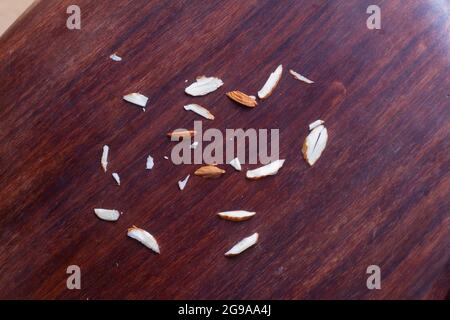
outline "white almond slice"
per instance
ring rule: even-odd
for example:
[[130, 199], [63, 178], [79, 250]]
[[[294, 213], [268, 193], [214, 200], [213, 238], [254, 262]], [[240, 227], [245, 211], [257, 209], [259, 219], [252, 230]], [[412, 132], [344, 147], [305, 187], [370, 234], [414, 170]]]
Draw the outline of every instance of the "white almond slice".
[[292, 76], [296, 79], [304, 82], [309, 84], [313, 84], [315, 82], [298, 73], [292, 70], [291, 70], [289, 71]]
[[255, 215], [256, 213], [257, 212], [252, 212], [241, 210], [235, 210], [237, 211], [232, 211], [220, 212], [218, 213], [219, 217], [220, 217], [226, 220], [235, 221], [244, 221], [249, 219]]
[[147, 170], [151, 170], [154, 166], [154, 161], [153, 157], [149, 155], [147, 158], [146, 164], [146, 168]]
[[164, 156], [164, 159], [169, 160], [169, 157], [168, 156]]
[[160, 252], [159, 246], [155, 238], [148, 232], [135, 226], [134, 226], [130, 228], [129, 227], [127, 234], [130, 237], [138, 241], [144, 245], [148, 248], [159, 254]]
[[109, 151], [109, 147], [108, 145], [104, 145], [103, 147], [103, 151], [101, 159], [101, 164], [104, 171], [105, 172], [107, 171], [108, 159]]
[[187, 177], [182, 180], [178, 181], [178, 185], [180, 190], [184, 190], [185, 187], [190, 177], [190, 175], [187, 176]]
[[324, 124], [324, 121], [319, 119], [319, 120], [314, 121], [313, 123], [309, 124], [309, 129], [310, 131], [323, 124]]
[[198, 147], [199, 143], [198, 141], [194, 141], [190, 146], [191, 149], [196, 149]]
[[122, 98], [126, 101], [144, 108], [144, 112], [145, 112], [145, 108], [147, 104], [149, 98], [139, 93], [132, 93], [130, 94], [126, 95]]
[[238, 158], [233, 158], [235, 159], [231, 160], [229, 164], [238, 171], [241, 171], [242, 170], [240, 162]]
[[263, 87], [259, 92], [258, 90], [258, 96], [260, 99], [264, 99], [270, 96], [278, 84], [281, 78], [283, 69], [282, 65], [279, 65], [276, 70], [272, 73], [271, 74]]
[[120, 186], [120, 182], [121, 183], [119, 174], [114, 172], [113, 174], [112, 172], [112, 176], [118, 185]]
[[257, 179], [262, 178], [268, 176], [277, 174], [279, 170], [284, 164], [285, 160], [277, 160], [275, 161], [262, 167], [252, 170], [247, 171], [246, 176], [249, 179]]
[[111, 55], [110, 58], [114, 61], [118, 62], [122, 61], [122, 58], [115, 53]]
[[119, 211], [118, 210], [114, 210], [97, 208], [93, 210], [94, 211], [98, 218], [99, 218], [106, 221], [116, 221], [119, 219], [120, 215]]
[[245, 238], [232, 247], [229, 251], [225, 253], [225, 256], [236, 256], [257, 243], [258, 239], [258, 233], [254, 233], [254, 234], [250, 236]]
[[326, 146], [328, 138], [328, 133], [326, 128], [322, 124], [312, 130], [305, 140], [302, 150], [304, 158], [312, 167], [315, 163], [320, 157], [322, 153]]
[[205, 118], [210, 120], [214, 120], [215, 117], [205, 108], [197, 104], [187, 104], [189, 105], [185, 105], [184, 108], [187, 111], [192, 111], [197, 114]]
[[223, 85], [223, 81], [221, 79], [214, 77], [209, 77], [201, 76], [203, 77], [198, 77], [196, 81], [185, 89], [186, 93], [192, 96], [203, 96], [216, 90]]

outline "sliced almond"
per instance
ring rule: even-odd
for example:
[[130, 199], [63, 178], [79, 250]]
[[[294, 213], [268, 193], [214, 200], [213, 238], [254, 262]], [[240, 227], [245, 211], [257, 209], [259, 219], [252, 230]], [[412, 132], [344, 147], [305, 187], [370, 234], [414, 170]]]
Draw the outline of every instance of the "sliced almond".
[[185, 187], [190, 177], [190, 175], [186, 176], [183, 180], [178, 181], [178, 184], [179, 188], [181, 191], [184, 190]]
[[225, 94], [234, 101], [238, 103], [247, 107], [253, 108], [257, 106], [258, 105], [256, 99], [253, 97], [251, 97], [246, 94], [239, 91], [232, 91]]
[[258, 92], [258, 96], [260, 99], [264, 99], [270, 96], [278, 84], [280, 80], [282, 75], [283, 69], [282, 65], [279, 65], [276, 70], [272, 73], [271, 74], [261, 90], [259, 91]]
[[255, 215], [256, 213], [257, 212], [252, 212], [241, 210], [235, 210], [237, 211], [232, 211], [220, 212], [218, 213], [219, 217], [220, 217], [226, 220], [235, 221], [244, 221], [249, 219]]
[[115, 53], [111, 55], [110, 58], [114, 61], [118, 62], [122, 61], [122, 58]]
[[168, 138], [169, 137], [173, 140], [179, 140], [180, 138], [189, 137], [196, 135], [196, 131], [192, 130], [175, 130], [175, 131], [167, 133]]
[[152, 156], [150, 154], [147, 158], [146, 164], [146, 168], [147, 170], [151, 170], [154, 166], [154, 160]]
[[324, 121], [319, 119], [319, 120], [314, 121], [313, 123], [309, 124], [309, 129], [310, 131], [323, 124], [324, 124]]
[[101, 159], [101, 164], [104, 171], [105, 172], [107, 171], [108, 159], [109, 151], [109, 147], [108, 145], [104, 145]]
[[120, 186], [120, 182], [121, 183], [119, 174], [114, 172], [113, 174], [112, 172], [112, 176], [118, 185]]
[[257, 243], [259, 237], [258, 233], [254, 233], [254, 234], [250, 236], [245, 238], [232, 247], [230, 250], [225, 253], [225, 256], [229, 256], [229, 257], [238, 255], [244, 251]]
[[129, 227], [127, 234], [130, 237], [138, 241], [144, 245], [148, 248], [159, 254], [160, 252], [159, 246], [155, 238], [148, 232], [135, 226], [134, 226], [130, 228]]
[[208, 166], [203, 166], [198, 169], [194, 172], [195, 175], [200, 176], [206, 178], [217, 178], [221, 176], [221, 175], [225, 173], [225, 170], [221, 169], [216, 166], [212, 165], [206, 165]]
[[247, 171], [246, 176], [249, 179], [259, 179], [264, 177], [273, 175], [277, 174], [279, 170], [284, 164], [285, 160], [277, 160], [275, 161], [262, 167], [252, 170]]
[[187, 104], [189, 105], [185, 105], [184, 108], [187, 111], [191, 111], [205, 118], [210, 120], [214, 120], [215, 117], [205, 108], [197, 104]]
[[312, 130], [308, 136], [307, 136], [303, 145], [302, 152], [305, 159], [312, 167], [315, 163], [320, 157], [322, 153], [326, 146], [328, 138], [328, 133], [326, 128], [322, 124]]
[[240, 162], [238, 158], [237, 157], [232, 160], [231, 160], [229, 164], [238, 171], [241, 171], [242, 170]]
[[114, 210], [97, 208], [93, 210], [94, 211], [98, 218], [99, 218], [106, 221], [116, 221], [119, 219], [120, 215], [119, 211], [118, 210]]
[[216, 90], [223, 85], [223, 81], [220, 79], [216, 77], [209, 77], [201, 76], [203, 77], [198, 77], [195, 82], [186, 88], [185, 91], [188, 94], [192, 96], [203, 96]]
[[126, 101], [144, 108], [146, 107], [148, 101], [148, 97], [145, 96], [139, 93], [133, 93], [126, 95], [122, 98]]
[[289, 71], [292, 76], [296, 79], [309, 84], [313, 84], [315, 82], [298, 73], [292, 70], [291, 70]]

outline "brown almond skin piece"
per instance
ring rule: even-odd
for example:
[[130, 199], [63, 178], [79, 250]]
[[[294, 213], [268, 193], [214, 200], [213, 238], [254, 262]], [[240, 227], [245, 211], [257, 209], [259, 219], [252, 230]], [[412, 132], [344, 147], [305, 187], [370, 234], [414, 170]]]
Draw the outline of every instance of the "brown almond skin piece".
[[192, 130], [187, 130], [189, 131], [175, 131], [167, 133], [167, 136], [171, 138], [174, 137], [178, 138], [191, 137], [195, 135], [196, 135], [196, 131]]
[[252, 108], [256, 107], [258, 105], [256, 100], [247, 95], [246, 94], [239, 91], [232, 91], [225, 94], [232, 100], [242, 105], [247, 107]]
[[201, 167], [194, 172], [194, 173], [196, 176], [200, 176], [206, 178], [217, 178], [221, 176], [221, 175], [225, 173], [225, 170], [221, 169], [216, 166], [212, 165], [207, 165], [209, 166], [205, 166]]

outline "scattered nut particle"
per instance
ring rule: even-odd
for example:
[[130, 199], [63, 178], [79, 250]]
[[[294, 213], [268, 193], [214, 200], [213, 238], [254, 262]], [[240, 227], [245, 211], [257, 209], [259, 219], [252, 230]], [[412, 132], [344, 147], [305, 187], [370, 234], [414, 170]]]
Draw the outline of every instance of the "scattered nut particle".
[[244, 221], [249, 219], [254, 216], [257, 212], [252, 212], [241, 210], [237, 210], [233, 211], [219, 212], [217, 215], [223, 219], [233, 221]]
[[134, 226], [130, 228], [129, 227], [127, 234], [130, 237], [138, 241], [144, 245], [148, 248], [159, 254], [160, 252], [159, 246], [155, 238], [148, 232], [135, 226]]
[[190, 148], [192, 149], [196, 149], [198, 147], [199, 143], [198, 141], [195, 141], [191, 144]]
[[315, 82], [311, 80], [296, 72], [292, 70], [289, 71], [292, 76], [296, 79], [304, 82], [309, 84], [313, 84]]
[[252, 170], [247, 171], [246, 176], [249, 179], [257, 179], [262, 178], [268, 176], [277, 174], [279, 170], [284, 164], [285, 160], [277, 160], [275, 161], [262, 167]]
[[314, 165], [315, 163], [320, 157], [326, 146], [328, 138], [328, 133], [326, 128], [322, 125], [314, 128], [306, 138], [302, 148], [302, 152], [305, 160], [307, 161], [310, 166]]
[[238, 171], [241, 171], [242, 170], [240, 162], [238, 158], [237, 157], [232, 160], [231, 160], [229, 164], [233, 167]]
[[139, 93], [132, 93], [127, 95], [126, 95], [122, 98], [126, 101], [144, 108], [143, 110], [145, 111], [145, 107], [146, 107], [148, 101], [148, 97], [145, 96]]
[[111, 55], [110, 58], [114, 61], [118, 62], [122, 61], [122, 58], [115, 53]]
[[223, 81], [221, 79], [214, 77], [208, 77], [202, 76], [197, 78], [195, 82], [186, 88], [185, 91], [188, 94], [192, 96], [203, 96], [216, 90], [223, 85]]
[[120, 182], [121, 183], [119, 174], [114, 172], [113, 174], [112, 172], [112, 176], [118, 185], [120, 186]]
[[229, 257], [238, 255], [244, 251], [257, 243], [259, 237], [258, 233], [254, 233], [254, 234], [250, 236], [245, 238], [232, 247], [229, 251], [225, 253], [225, 256], [229, 256]]
[[198, 169], [194, 172], [195, 175], [200, 176], [206, 178], [217, 178], [224, 174], [225, 172], [225, 170], [221, 169], [214, 165], [206, 165], [208, 166], [203, 166]]
[[196, 131], [192, 130], [175, 130], [175, 131], [167, 133], [167, 136], [171, 138], [172, 140], [177, 139], [179, 140], [180, 138], [189, 137], [196, 135]]
[[244, 93], [239, 91], [234, 91], [226, 93], [227, 96], [234, 101], [244, 106], [252, 108], [256, 107], [258, 104], [256, 100]]
[[279, 65], [276, 70], [272, 73], [271, 74], [261, 90], [258, 92], [258, 96], [260, 99], [264, 99], [270, 96], [278, 84], [280, 80], [282, 75], [283, 69], [282, 65]]
[[114, 210], [97, 208], [93, 210], [94, 211], [98, 218], [99, 218], [106, 221], [116, 221], [119, 219], [120, 215], [119, 211], [118, 210]]
[[147, 158], [146, 164], [146, 168], [147, 170], [151, 170], [154, 166], [154, 160], [152, 156], [150, 154]]
[[107, 171], [108, 159], [109, 151], [109, 147], [108, 145], [104, 145], [103, 147], [103, 151], [101, 159], [101, 164], [104, 171], [105, 172]]
[[184, 190], [185, 187], [190, 177], [190, 175], [189, 175], [182, 180], [178, 181], [178, 184], [179, 188], [181, 191]]
[[187, 111], [191, 111], [205, 118], [210, 120], [214, 120], [215, 118], [207, 109], [197, 104], [187, 104], [189, 105], [185, 105], [184, 108]]

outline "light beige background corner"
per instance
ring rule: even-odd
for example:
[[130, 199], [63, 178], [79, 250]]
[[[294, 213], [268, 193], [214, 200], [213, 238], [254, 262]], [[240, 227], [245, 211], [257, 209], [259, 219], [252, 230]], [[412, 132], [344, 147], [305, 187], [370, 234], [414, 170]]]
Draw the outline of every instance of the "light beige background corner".
[[2, 35], [15, 20], [32, 4], [33, 0], [0, 0], [0, 35]]

